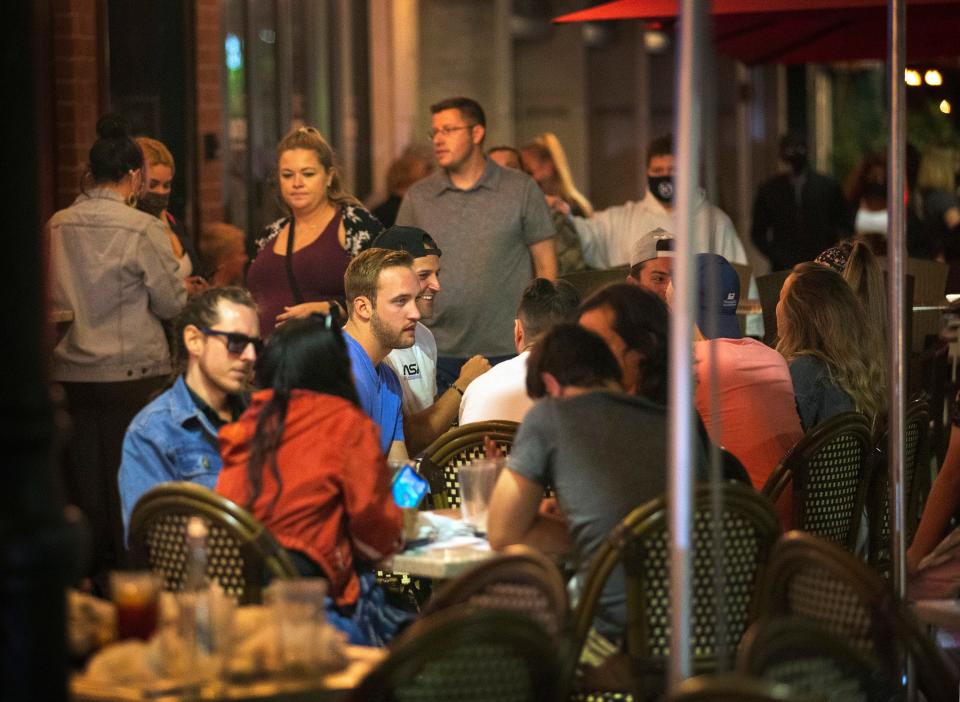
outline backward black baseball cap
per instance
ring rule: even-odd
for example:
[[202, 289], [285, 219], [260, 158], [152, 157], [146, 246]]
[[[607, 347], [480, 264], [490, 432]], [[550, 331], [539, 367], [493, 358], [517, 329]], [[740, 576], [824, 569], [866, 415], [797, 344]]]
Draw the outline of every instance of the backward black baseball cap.
[[416, 227], [395, 225], [387, 229], [372, 242], [372, 247], [403, 251], [407, 252], [414, 258], [418, 258], [431, 255], [441, 256], [442, 252], [431, 235], [422, 229]]

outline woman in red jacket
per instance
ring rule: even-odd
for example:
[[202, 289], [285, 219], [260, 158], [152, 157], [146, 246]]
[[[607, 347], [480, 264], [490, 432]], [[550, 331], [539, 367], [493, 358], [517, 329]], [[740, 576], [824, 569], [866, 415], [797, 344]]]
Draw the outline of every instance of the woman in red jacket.
[[[358, 643], [382, 643], [393, 632], [367, 620], [371, 612], [382, 609], [382, 592], [375, 586], [373, 573], [358, 573], [358, 562], [374, 563], [397, 550], [401, 543], [402, 517], [390, 494], [390, 471], [379, 448], [376, 425], [359, 408], [350, 370], [348, 354], [340, 330], [329, 317], [316, 315], [287, 323], [275, 333], [261, 360], [260, 375], [266, 388], [254, 394], [250, 406], [238, 421], [221, 429], [220, 438], [223, 467], [215, 490], [251, 511], [289, 552], [303, 575], [321, 575], [329, 580], [328, 619]], [[377, 600], [375, 608], [364, 601]]]

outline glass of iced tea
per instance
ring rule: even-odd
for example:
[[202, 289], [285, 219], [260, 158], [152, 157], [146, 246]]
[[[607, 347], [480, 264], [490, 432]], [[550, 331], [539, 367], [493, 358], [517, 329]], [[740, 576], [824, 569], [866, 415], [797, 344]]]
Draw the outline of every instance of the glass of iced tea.
[[116, 608], [117, 634], [118, 640], [136, 638], [147, 641], [158, 628], [159, 595], [163, 585], [162, 577], [151, 571], [115, 571], [110, 574], [112, 600]]

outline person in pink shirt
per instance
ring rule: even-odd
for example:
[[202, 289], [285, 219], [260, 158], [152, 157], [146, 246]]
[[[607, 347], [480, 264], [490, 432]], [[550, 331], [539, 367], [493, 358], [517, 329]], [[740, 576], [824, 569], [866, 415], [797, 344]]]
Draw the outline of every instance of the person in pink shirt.
[[[803, 435], [797, 410], [792, 381], [787, 364], [778, 352], [755, 339], [743, 336], [736, 315], [740, 292], [738, 275], [727, 259], [715, 254], [697, 254], [696, 262], [700, 294], [694, 345], [696, 378], [695, 405], [712, 440], [738, 458], [748, 473], [754, 488], [759, 490], [787, 452]], [[711, 290], [711, 277], [717, 286]], [[785, 514], [786, 507], [782, 505], [781, 514]]]

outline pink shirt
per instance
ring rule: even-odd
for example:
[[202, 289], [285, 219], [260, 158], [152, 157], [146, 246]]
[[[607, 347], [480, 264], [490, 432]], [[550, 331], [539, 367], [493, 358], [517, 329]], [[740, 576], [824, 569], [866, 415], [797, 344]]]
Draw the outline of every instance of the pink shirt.
[[[694, 343], [697, 380], [695, 404], [712, 440], [737, 457], [745, 467], [755, 488], [759, 490], [787, 452], [803, 435], [797, 410], [792, 381], [787, 364], [779, 352], [752, 338], [735, 339], [722, 338], [711, 341], [702, 341]], [[713, 426], [710, 408], [710, 344], [716, 348], [718, 390], [717, 397], [718, 426]]]

